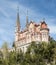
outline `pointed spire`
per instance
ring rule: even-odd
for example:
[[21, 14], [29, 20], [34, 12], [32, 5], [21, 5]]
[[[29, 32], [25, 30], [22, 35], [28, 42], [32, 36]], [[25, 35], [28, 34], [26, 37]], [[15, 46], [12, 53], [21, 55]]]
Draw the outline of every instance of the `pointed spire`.
[[26, 27], [27, 29], [29, 24], [28, 19], [28, 9], [27, 11], [26, 22]]
[[19, 12], [19, 7], [17, 7], [17, 18], [16, 23], [17, 31], [20, 31], [20, 23]]
[[43, 22], [45, 22], [45, 18], [43, 18]]

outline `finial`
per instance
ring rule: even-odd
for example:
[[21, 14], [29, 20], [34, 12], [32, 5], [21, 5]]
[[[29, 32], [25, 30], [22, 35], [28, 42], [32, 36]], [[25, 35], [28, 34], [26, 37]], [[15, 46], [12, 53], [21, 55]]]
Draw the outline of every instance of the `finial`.
[[28, 9], [27, 11], [27, 17], [28, 15]]
[[45, 18], [43, 18], [43, 21], [45, 21]]
[[19, 6], [17, 6], [17, 13], [19, 13]]

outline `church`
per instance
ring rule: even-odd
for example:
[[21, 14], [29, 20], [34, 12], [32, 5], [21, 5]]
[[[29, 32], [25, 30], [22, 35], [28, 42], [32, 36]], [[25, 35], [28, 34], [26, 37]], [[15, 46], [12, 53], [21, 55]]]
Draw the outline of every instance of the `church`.
[[20, 25], [21, 27], [20, 23], [19, 12], [17, 12], [17, 16], [16, 25], [15, 38], [15, 45], [17, 50], [21, 49], [22, 51], [26, 52], [27, 48], [31, 43], [33, 41], [38, 42], [36, 43], [41, 42], [43, 42], [44, 41], [48, 43], [49, 41], [49, 30], [48, 26], [45, 21], [41, 21], [40, 23], [36, 23], [32, 21], [29, 22], [28, 19], [28, 14], [26, 17], [26, 25], [25, 29], [21, 31], [21, 29]]

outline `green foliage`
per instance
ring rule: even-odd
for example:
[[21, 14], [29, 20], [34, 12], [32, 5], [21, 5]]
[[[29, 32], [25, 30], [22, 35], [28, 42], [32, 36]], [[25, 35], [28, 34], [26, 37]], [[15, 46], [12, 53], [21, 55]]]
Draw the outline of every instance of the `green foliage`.
[[9, 65], [15, 65], [16, 63], [16, 56], [14, 51], [12, 52], [10, 52], [9, 55]]
[[3, 61], [3, 55], [1, 51], [0, 52], [0, 64], [2, 65]]
[[[26, 53], [23, 53], [22, 50], [18, 51], [16, 51], [16, 48], [14, 45], [15, 49], [15, 50], [10, 52], [8, 52], [8, 47], [7, 43], [4, 43], [3, 47], [2, 47], [4, 52], [1, 52], [0, 50], [0, 65], [47, 65], [48, 63], [52, 65], [56, 65], [56, 41], [55, 41], [52, 39], [51, 38], [49, 43], [44, 42], [37, 44], [37, 42], [31, 42], [31, 43], [27, 49]], [[54, 63], [54, 61], [55, 61], [55, 62]]]

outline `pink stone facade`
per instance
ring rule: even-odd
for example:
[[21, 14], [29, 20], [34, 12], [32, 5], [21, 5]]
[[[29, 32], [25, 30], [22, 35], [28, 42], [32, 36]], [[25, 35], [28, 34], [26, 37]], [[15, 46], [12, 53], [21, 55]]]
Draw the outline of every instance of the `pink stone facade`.
[[44, 42], [49, 42], [49, 29], [45, 21], [38, 23], [38, 24], [34, 22], [30, 21], [28, 25], [29, 26], [24, 29], [25, 30], [19, 31], [18, 30], [15, 34], [15, 40], [16, 44], [15, 42], [17, 49], [22, 48], [23, 51], [24, 47], [26, 50], [25, 46], [26, 48], [28, 46], [30, 42], [34, 41], [39, 42], [46, 41]]

